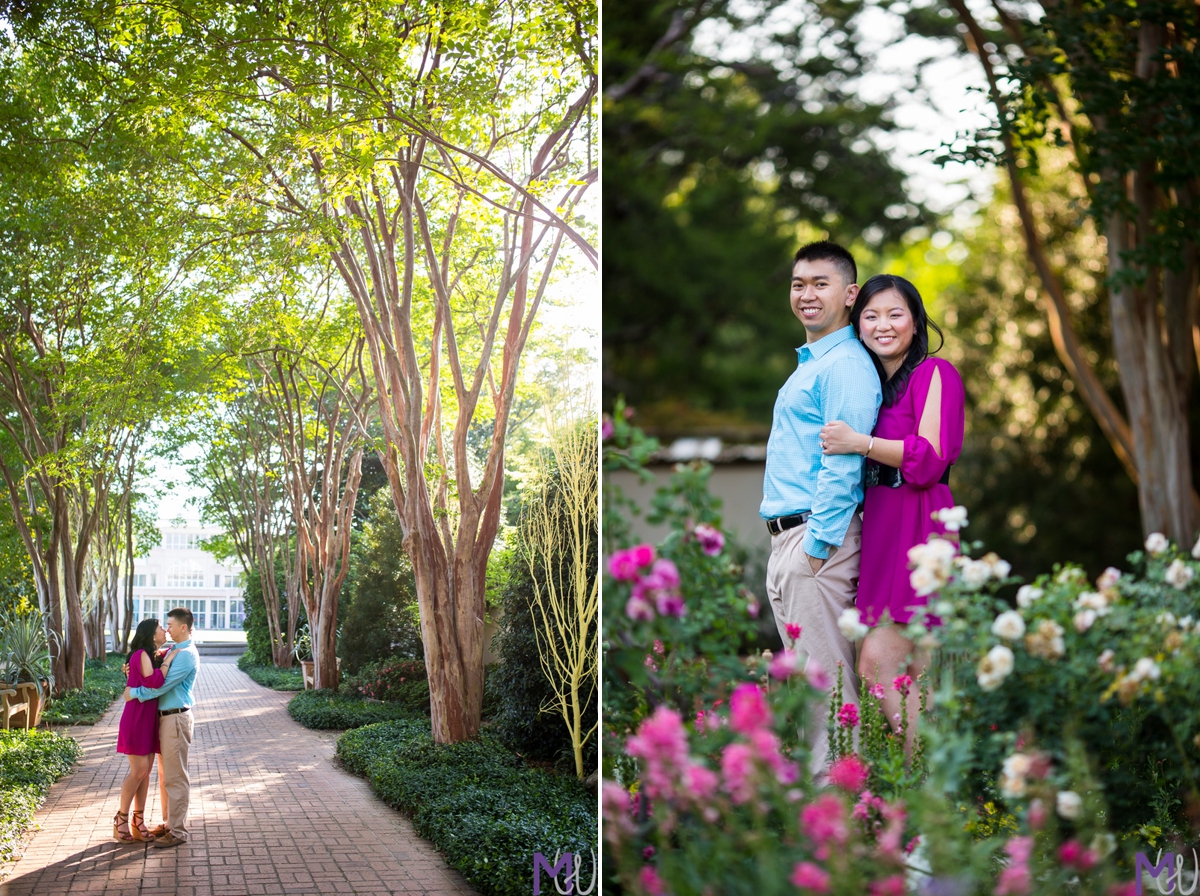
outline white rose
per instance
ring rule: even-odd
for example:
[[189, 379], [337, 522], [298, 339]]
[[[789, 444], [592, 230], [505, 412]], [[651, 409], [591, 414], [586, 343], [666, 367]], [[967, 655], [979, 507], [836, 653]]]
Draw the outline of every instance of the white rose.
[[1192, 617], [1190, 615], [1182, 617], [1178, 622], [1178, 623], [1181, 628], [1186, 629], [1191, 625], [1193, 621]]
[[965, 506], [956, 506], [949, 508], [944, 508], [937, 511], [932, 515], [934, 519], [942, 523], [948, 531], [956, 532], [968, 525], [967, 519], [968, 515]]
[[1154, 660], [1148, 657], [1143, 657], [1136, 662], [1130, 676], [1136, 680], [1140, 681], [1148, 679], [1153, 680], [1157, 680], [1161, 674], [1159, 667]]
[[1004, 761], [1000, 780], [1001, 794], [1008, 799], [1015, 799], [1023, 797], [1027, 791], [1026, 776], [1029, 772], [1032, 765], [1031, 757], [1020, 752], [1009, 755]]
[[1065, 584], [1069, 583], [1075, 580], [1084, 578], [1084, 574], [1083, 570], [1077, 567], [1067, 567], [1062, 569], [1055, 579], [1058, 583]]
[[942, 583], [934, 571], [927, 566], [922, 565], [915, 568], [910, 575], [910, 583], [917, 596], [925, 597], [937, 591]]
[[1191, 554], [1195, 560], [1196, 559], [1200, 560], [1200, 538], [1198, 538], [1196, 543], [1191, 550]]
[[1095, 592], [1085, 592], [1080, 594], [1074, 603], [1074, 607], [1078, 610], [1085, 609], [1089, 609], [1094, 611], [1100, 616], [1106, 615], [1110, 611], [1109, 602], [1103, 593]]
[[1093, 838], [1090, 845], [1091, 851], [1103, 859], [1112, 853], [1116, 847], [1116, 841], [1114, 835], [1110, 833], [1098, 833]]
[[1164, 612], [1157, 615], [1155, 620], [1157, 624], [1169, 627], [1175, 626], [1177, 621], [1174, 615], [1169, 611]]
[[1194, 570], [1183, 562], [1182, 560], [1177, 558], [1172, 563], [1165, 574], [1165, 580], [1174, 587], [1179, 590], [1184, 590], [1187, 586], [1194, 576]]
[[1022, 608], [1027, 608], [1035, 601], [1039, 599], [1044, 595], [1044, 591], [1040, 588], [1030, 585], [1024, 585], [1019, 588], [1016, 596], [1017, 604]]
[[1058, 814], [1065, 819], [1070, 820], [1074, 820], [1078, 818], [1082, 812], [1082, 799], [1078, 794], [1073, 791], [1061, 791], [1057, 794], [1056, 803], [1056, 809]]
[[1110, 649], [1106, 649], [1101, 653], [1097, 659], [1097, 664], [1104, 672], [1112, 672], [1112, 662], [1115, 656], [1114, 651]]
[[868, 627], [861, 623], [859, 611], [854, 608], [848, 608], [841, 613], [838, 619], [837, 625], [843, 636], [852, 641], [857, 640], [865, 636], [868, 631]]
[[1097, 617], [1096, 611], [1091, 609], [1086, 609], [1078, 611], [1073, 618], [1073, 623], [1076, 630], [1081, 633], [1087, 631], [1094, 623]]
[[1003, 579], [1007, 577], [1011, 571], [1011, 564], [1006, 561], [1001, 559], [996, 559], [991, 565], [992, 576], [998, 579]]
[[1169, 542], [1165, 535], [1159, 532], [1154, 532], [1149, 535], [1145, 542], [1145, 547], [1148, 552], [1153, 555], [1157, 555], [1166, 551], [1169, 547]]
[[1003, 645], [996, 645], [980, 661], [977, 667], [977, 682], [984, 691], [995, 691], [1011, 673], [1014, 665], [1014, 656], [1010, 648]]
[[940, 617], [945, 618], [954, 614], [955, 609], [953, 604], [949, 601], [942, 600], [936, 603], [933, 609], [934, 614]]
[[1023, 619], [1017, 612], [1010, 610], [999, 614], [994, 621], [991, 629], [994, 634], [1006, 640], [1017, 640], [1025, 634], [1025, 624]]
[[1097, 586], [1100, 590], [1104, 590], [1114, 587], [1120, 579], [1121, 573], [1119, 570], [1113, 567], [1108, 567], [1101, 575], [1097, 581]]
[[979, 588], [987, 581], [991, 573], [991, 568], [986, 562], [967, 559], [962, 564], [960, 578], [963, 585], [972, 589]]

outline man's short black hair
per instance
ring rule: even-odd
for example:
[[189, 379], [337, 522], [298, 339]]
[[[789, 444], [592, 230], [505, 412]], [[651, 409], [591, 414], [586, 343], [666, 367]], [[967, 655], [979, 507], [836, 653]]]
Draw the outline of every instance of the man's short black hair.
[[194, 617], [192, 612], [185, 607], [177, 607], [170, 610], [167, 614], [168, 618], [174, 618], [186, 625], [190, 630], [194, 624]]
[[857, 284], [857, 267], [853, 257], [850, 252], [840, 245], [828, 240], [822, 240], [805, 245], [796, 252], [793, 264], [802, 261], [817, 261], [824, 260], [834, 262], [844, 280], [846, 286]]

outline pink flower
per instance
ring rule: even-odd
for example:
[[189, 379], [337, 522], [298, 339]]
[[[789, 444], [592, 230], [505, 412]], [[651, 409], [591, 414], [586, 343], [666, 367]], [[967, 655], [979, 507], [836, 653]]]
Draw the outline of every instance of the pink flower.
[[868, 790], [864, 790], [853, 809], [851, 814], [853, 819], [863, 822], [869, 822], [872, 810], [881, 811], [886, 804], [883, 799], [875, 796]]
[[1108, 892], [1108, 896], [1140, 896], [1136, 882], [1122, 882], [1111, 884]]
[[832, 685], [832, 681], [829, 675], [815, 658], [809, 657], [806, 666], [805, 673], [808, 683], [814, 688], [821, 691], [827, 691]]
[[910, 855], [919, 843], [921, 838], [918, 834], [910, 840], [904, 847], [904, 851], [906, 855]]
[[1014, 863], [1018, 863], [1022, 864], [1027, 863], [1031, 855], [1034, 844], [1034, 840], [1032, 836], [1013, 837], [1006, 846], [1006, 851]]
[[695, 764], [689, 764], [685, 771], [684, 784], [693, 799], [698, 802], [703, 802], [709, 800], [717, 790], [719, 783], [719, 776], [714, 772], [702, 766]]
[[784, 680], [800, 672], [800, 660], [798, 655], [792, 650], [785, 648], [782, 652], [773, 657], [768, 669], [770, 675], [774, 678]]
[[723, 534], [714, 527], [708, 524], [700, 524], [694, 528], [694, 533], [704, 553], [710, 556], [716, 556], [722, 551], [725, 541]]
[[747, 682], [737, 686], [730, 699], [730, 724], [734, 731], [744, 734], [748, 734], [771, 723], [771, 712], [762, 690], [757, 684]]
[[656, 672], [658, 669], [657, 665], [654, 660], [653, 656], [650, 654], [646, 654], [644, 662], [644, 666]]
[[760, 606], [757, 600], [750, 598], [747, 603], [747, 612], [750, 617], [757, 619], [760, 612]]
[[654, 547], [648, 544], [641, 544], [634, 547], [616, 552], [609, 557], [609, 573], [618, 581], [633, 581], [637, 578], [640, 568], [649, 565], [654, 559]]
[[1027, 896], [1031, 889], [1031, 874], [1026, 866], [1006, 867], [1000, 873], [996, 887], [993, 891], [994, 896]]
[[905, 884], [905, 879], [903, 875], [893, 875], [893, 876], [872, 882], [869, 889], [870, 896], [905, 896], [906, 889]]
[[650, 571], [643, 579], [645, 586], [653, 590], [669, 590], [678, 588], [680, 584], [680, 577], [676, 565], [670, 559], [662, 558], [655, 561]]
[[906, 696], [912, 684], [912, 680], [910, 675], [904, 674], [894, 678], [892, 685], [893, 690], [900, 692]]
[[666, 892], [664, 883], [657, 873], [654, 867], [647, 865], [642, 868], [639, 873], [639, 883], [644, 890], [652, 896], [661, 896]]
[[867, 692], [873, 697], [878, 700], [883, 700], [885, 696], [885, 691], [883, 685], [876, 681]]
[[623, 834], [633, 833], [633, 825], [631, 795], [620, 784], [610, 780], [605, 780], [602, 785], [602, 813], [605, 821], [604, 830], [605, 837], [610, 843], [618, 844]]
[[722, 753], [722, 774], [724, 778], [724, 789], [729, 792], [734, 803], [739, 804], [749, 801], [755, 796], [754, 774], [755, 770], [754, 751], [748, 744], [732, 743], [725, 747]]
[[799, 770], [797, 765], [785, 759], [780, 751], [780, 743], [778, 737], [771, 731], [766, 728], [759, 728], [750, 733], [748, 737], [760, 760], [771, 769], [779, 783], [789, 785], [795, 782], [799, 776]]
[[790, 639], [794, 642], [800, 639], [803, 630], [800, 625], [793, 623], [785, 623], [785, 630], [788, 637]]
[[818, 894], [827, 894], [830, 889], [830, 875], [814, 863], [806, 862], [796, 863], [790, 882], [799, 889], [805, 889]]
[[625, 612], [628, 618], [635, 621], [650, 621], [654, 619], [655, 615], [655, 611], [653, 605], [640, 596], [635, 595], [630, 597], [626, 605]]
[[606, 441], [611, 438], [614, 432], [614, 426], [609, 415], [605, 414], [602, 419], [601, 428], [601, 440]]
[[678, 593], [672, 592], [657, 592], [655, 598], [658, 611], [660, 615], [679, 618], [685, 615], [686, 609], [683, 599]]
[[1040, 830], [1045, 824], [1047, 817], [1047, 812], [1044, 802], [1039, 798], [1035, 798], [1029, 805], [1027, 816], [1027, 821], [1031, 830]]
[[869, 769], [854, 753], [840, 758], [831, 765], [828, 774], [829, 783], [850, 793], [857, 793], [863, 790], [869, 776]]
[[655, 639], [653, 646], [653, 652], [661, 656], [665, 653], [665, 648], [663, 642], [659, 639]]
[[814, 854], [822, 860], [829, 856], [828, 842], [843, 844], [848, 840], [848, 830], [845, 823], [844, 808], [840, 800], [830, 793], [825, 793], [803, 809], [799, 818], [804, 831], [817, 847]]
[[855, 728], [859, 723], [859, 717], [857, 707], [851, 703], [844, 703], [838, 713], [839, 724], [845, 728]]
[[687, 737], [680, 715], [675, 711], [660, 705], [653, 715], [643, 720], [636, 735], [629, 737], [626, 743], [626, 751], [629, 755], [643, 760], [643, 780], [645, 791], [650, 798], [664, 797], [669, 798], [674, 794], [676, 777], [686, 769], [689, 763]]
[[1061, 845], [1058, 851], [1059, 860], [1066, 866], [1075, 868], [1081, 871], [1086, 871], [1093, 867], [1098, 860], [1098, 856], [1092, 851], [1086, 848], [1078, 840], [1068, 840]]
[[885, 822], [884, 830], [879, 834], [877, 847], [880, 855], [901, 862], [902, 858], [900, 854], [901, 842], [906, 819], [906, 810], [903, 804], [885, 804], [880, 809]]
[[652, 858], [656, 851], [654, 846], [650, 845], [643, 848], [643, 860], [648, 861]]

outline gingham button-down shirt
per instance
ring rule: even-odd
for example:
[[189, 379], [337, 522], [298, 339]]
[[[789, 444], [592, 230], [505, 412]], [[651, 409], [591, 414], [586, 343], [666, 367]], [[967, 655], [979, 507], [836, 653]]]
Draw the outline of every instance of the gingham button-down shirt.
[[841, 420], [861, 434], [873, 431], [882, 397], [879, 376], [867, 351], [858, 340], [851, 325], [798, 349], [798, 366], [779, 392], [774, 408], [772, 430], [768, 442], [761, 516], [765, 519], [812, 511], [802, 543], [804, 551], [814, 558], [827, 559], [832, 548], [841, 545], [849, 522], [863, 496], [862, 455], [822, 455], [818, 434], [825, 423]]

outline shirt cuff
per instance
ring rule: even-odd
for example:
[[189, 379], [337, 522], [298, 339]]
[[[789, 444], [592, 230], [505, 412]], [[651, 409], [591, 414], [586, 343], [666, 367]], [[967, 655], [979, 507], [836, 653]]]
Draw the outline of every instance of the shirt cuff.
[[831, 549], [831, 545], [815, 537], [810, 530], [807, 529], [802, 539], [802, 546], [806, 554], [814, 558], [823, 560], [828, 558]]

